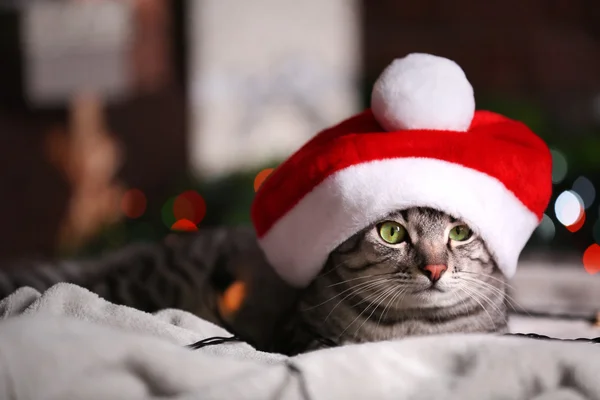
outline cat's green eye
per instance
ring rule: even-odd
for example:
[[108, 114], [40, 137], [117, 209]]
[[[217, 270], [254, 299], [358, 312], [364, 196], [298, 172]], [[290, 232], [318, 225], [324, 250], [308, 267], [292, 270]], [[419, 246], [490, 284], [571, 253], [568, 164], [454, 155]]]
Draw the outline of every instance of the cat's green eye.
[[387, 221], [379, 224], [379, 234], [382, 239], [387, 243], [392, 244], [398, 244], [405, 241], [407, 238], [407, 232], [405, 228], [397, 222], [391, 221]]
[[466, 225], [457, 225], [451, 229], [449, 233], [449, 237], [451, 240], [458, 241], [465, 241], [469, 239], [472, 235], [472, 232], [470, 228]]

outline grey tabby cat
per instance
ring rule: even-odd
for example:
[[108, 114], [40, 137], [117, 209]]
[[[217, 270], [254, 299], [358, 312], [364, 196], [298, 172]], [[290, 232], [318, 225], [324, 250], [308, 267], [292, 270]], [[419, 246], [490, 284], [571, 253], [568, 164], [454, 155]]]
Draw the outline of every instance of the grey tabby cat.
[[[507, 284], [482, 240], [468, 226], [444, 213], [428, 208], [413, 208], [391, 214], [383, 220], [357, 233], [332, 252], [318, 277], [304, 290], [293, 289], [278, 278], [265, 260], [251, 228], [232, 228], [210, 229], [196, 234], [169, 237], [161, 244], [131, 246], [100, 260], [62, 263], [55, 265], [39, 265], [34, 268], [14, 268], [0, 274], [1, 295], [6, 295], [23, 284], [42, 290], [59, 281], [71, 282], [88, 288], [108, 300], [150, 312], [169, 307], [186, 310], [225, 327], [262, 350], [291, 355], [326, 346], [391, 339], [414, 335], [460, 332], [505, 332], [507, 325]], [[219, 312], [218, 300], [235, 279], [246, 283], [246, 296], [240, 309], [230, 316]]]

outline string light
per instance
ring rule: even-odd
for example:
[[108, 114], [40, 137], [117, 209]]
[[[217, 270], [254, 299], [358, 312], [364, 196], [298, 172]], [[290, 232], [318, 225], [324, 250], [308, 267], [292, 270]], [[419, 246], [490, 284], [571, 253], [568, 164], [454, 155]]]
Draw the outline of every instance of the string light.
[[161, 211], [163, 222], [169, 229], [183, 230], [193, 229], [191, 225], [195, 227], [205, 218], [207, 208], [205, 201], [201, 195], [192, 190], [188, 190], [175, 197], [170, 198], [164, 205]]
[[600, 272], [600, 245], [594, 243], [588, 247], [585, 251], [583, 255], [583, 261], [584, 269], [590, 274], [595, 274]]
[[202, 196], [193, 190], [188, 190], [176, 197], [173, 204], [173, 214], [176, 220], [180, 220], [187, 219], [197, 225], [202, 221], [206, 214], [206, 204]]
[[540, 224], [536, 230], [536, 234], [540, 237], [545, 241], [548, 242], [552, 241], [555, 235], [556, 231], [555, 225], [551, 218], [548, 215], [544, 214], [542, 220]]
[[125, 192], [121, 201], [121, 210], [125, 216], [132, 219], [139, 218], [146, 212], [147, 202], [145, 194], [140, 190], [135, 188], [129, 190]]
[[193, 231], [197, 231], [198, 229], [197, 225], [193, 222], [189, 220], [185, 219], [181, 219], [177, 221], [171, 226], [171, 230], [178, 231], [186, 231], [188, 232]]
[[582, 218], [585, 218], [584, 211], [583, 202], [578, 194], [572, 191], [563, 191], [557, 198], [555, 204], [555, 214], [558, 221], [566, 227], [575, 226], [580, 223]]
[[258, 173], [254, 181], [254, 189], [256, 193], [260, 187], [271, 173], [274, 171], [274, 168], [270, 168], [262, 170]]
[[568, 166], [566, 157], [558, 150], [551, 150], [552, 162], [552, 182], [556, 184], [561, 182], [566, 177], [568, 170]]
[[582, 211], [578, 220], [574, 223], [565, 227], [568, 230], [572, 233], [574, 233], [578, 231], [582, 228], [585, 223], [586, 217], [586, 215], [585, 211]]
[[166, 203], [163, 206], [161, 210], [161, 215], [163, 223], [169, 228], [173, 227], [172, 226], [177, 220], [174, 215], [173, 210], [176, 197], [173, 197], [168, 199]]
[[574, 182], [572, 187], [573, 191], [579, 195], [582, 200], [585, 209], [588, 209], [594, 202], [596, 194], [595, 188], [592, 182], [587, 178], [583, 176], [579, 176]]

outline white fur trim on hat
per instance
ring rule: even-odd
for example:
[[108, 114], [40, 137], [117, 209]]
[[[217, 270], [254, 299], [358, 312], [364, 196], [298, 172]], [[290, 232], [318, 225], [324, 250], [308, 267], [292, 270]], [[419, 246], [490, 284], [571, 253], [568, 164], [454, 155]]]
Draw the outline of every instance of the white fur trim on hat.
[[[319, 273], [331, 251], [344, 241], [370, 224], [377, 222], [391, 211], [415, 206], [430, 207], [443, 211], [465, 222], [484, 239], [503, 273], [509, 278], [514, 274], [520, 252], [538, 224], [537, 216], [524, 205], [497, 179], [475, 170], [441, 160], [422, 158], [397, 158], [358, 164], [339, 171], [330, 176], [310, 192], [272, 227], [260, 240], [270, 262], [281, 276], [291, 284], [301, 287], [307, 285]], [[458, 190], [458, 188], [473, 188], [470, 190]]]

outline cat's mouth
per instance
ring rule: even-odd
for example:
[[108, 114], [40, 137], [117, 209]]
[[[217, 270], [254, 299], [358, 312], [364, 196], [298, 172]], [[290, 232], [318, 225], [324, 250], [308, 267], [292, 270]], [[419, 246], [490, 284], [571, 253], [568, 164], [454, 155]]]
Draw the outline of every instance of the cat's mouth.
[[439, 292], [441, 293], [446, 291], [436, 282], [432, 282], [425, 290], [425, 291], [430, 292]]
[[414, 294], [423, 293], [428, 293], [426, 294], [435, 293], [443, 293], [447, 292], [446, 285], [442, 282], [438, 280], [433, 282], [427, 279], [426, 281], [424, 280], [420, 281], [418, 287], [414, 288], [413, 291]]
[[413, 289], [413, 293], [417, 294], [418, 293], [441, 293], [446, 292], [445, 288], [437, 283], [429, 283], [425, 285], [420, 285], [420, 287]]

